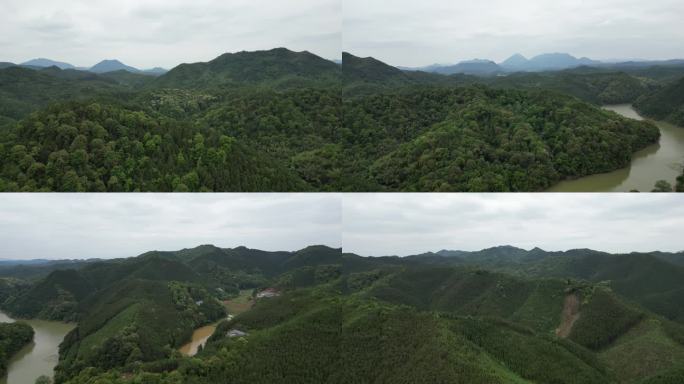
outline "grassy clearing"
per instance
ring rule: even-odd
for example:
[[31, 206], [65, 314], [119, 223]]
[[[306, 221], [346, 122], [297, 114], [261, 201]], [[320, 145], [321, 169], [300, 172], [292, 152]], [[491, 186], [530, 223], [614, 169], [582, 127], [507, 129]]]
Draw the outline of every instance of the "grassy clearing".
[[241, 290], [239, 296], [233, 299], [222, 301], [225, 307], [230, 315], [238, 315], [247, 311], [252, 308], [253, 303], [252, 292], [251, 288], [246, 290]]

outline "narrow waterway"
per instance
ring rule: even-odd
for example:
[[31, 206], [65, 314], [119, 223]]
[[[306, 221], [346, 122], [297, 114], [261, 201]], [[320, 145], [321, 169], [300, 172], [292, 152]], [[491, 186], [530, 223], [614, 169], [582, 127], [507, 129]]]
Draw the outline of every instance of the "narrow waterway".
[[[58, 362], [58, 347], [64, 338], [66, 334], [74, 328], [75, 324], [64, 323], [55, 321], [33, 320], [23, 320], [33, 328], [35, 333], [33, 342], [26, 346], [15, 355], [13, 356], [8, 365], [8, 373], [7, 377], [0, 378], [0, 384], [33, 384], [38, 377], [42, 375], [53, 376], [54, 368]], [[16, 321], [0, 310], [0, 322], [13, 322]]]
[[214, 332], [216, 328], [216, 324], [206, 326], [196, 329], [193, 333], [191, 341], [179, 348], [179, 350], [183, 355], [190, 356], [194, 356], [197, 352], [200, 345], [204, 346], [209, 338]]
[[[599, 174], [561, 182], [550, 189], [549, 192], [628, 192], [635, 189], [644, 192], [650, 192], [658, 180], [666, 180], [672, 184], [681, 173], [684, 162], [684, 128], [660, 121], [654, 121], [661, 131], [661, 137], [659, 143], [650, 146], [634, 154], [631, 163], [628, 167], [608, 173]], [[615, 105], [602, 107], [629, 118], [640, 120], [644, 119], [635, 111], [631, 105]]]

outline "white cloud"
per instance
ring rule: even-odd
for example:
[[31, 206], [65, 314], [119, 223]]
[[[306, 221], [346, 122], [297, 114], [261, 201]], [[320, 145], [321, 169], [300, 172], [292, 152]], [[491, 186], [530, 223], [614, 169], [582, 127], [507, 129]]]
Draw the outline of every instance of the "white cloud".
[[599, 1], [567, 0], [550, 1], [546, 0], [484, 0], [476, 1], [426, 0], [418, 2], [409, 0], [394, 0], [391, 5], [381, 0], [344, 0], [343, 49], [359, 56], [372, 56], [395, 65], [424, 65], [437, 62], [448, 63], [475, 58], [487, 58], [500, 61], [517, 52], [529, 56], [549, 52], [563, 52], [600, 59], [625, 58], [673, 58], [684, 53], [684, 30], [681, 26], [681, 16], [684, 12], [684, 2], [677, 0], [603, 0]]
[[90, 66], [103, 59], [116, 58], [130, 65], [142, 68], [157, 66], [173, 67], [183, 62], [208, 61], [226, 52], [267, 49], [283, 46], [297, 51], [307, 50], [327, 58], [339, 58], [341, 39], [341, 4], [338, 0], [83, 0], [3, 0], [0, 16], [0, 61], [22, 62], [37, 57], [45, 57], [82, 66]]
[[611, 252], [654, 251], [682, 251], [681, 230], [684, 226], [684, 196], [668, 194], [403, 194], [7, 194], [0, 196], [0, 258], [48, 258], [127, 257], [151, 250], [173, 250], [205, 244], [227, 247], [245, 246], [267, 250], [296, 250], [314, 244], [324, 244], [366, 256], [407, 255], [443, 249], [476, 250], [501, 245], [512, 245], [527, 249], [538, 247], [548, 250], [589, 248]]
[[149, 250], [175, 250], [205, 244], [212, 244], [223, 247], [245, 246], [265, 250], [295, 250], [316, 244], [323, 244], [335, 247], [341, 247], [341, 203], [339, 195], [330, 194], [85, 194], [6, 194], [0, 197], [0, 258], [9, 259], [46, 258], [50, 259], [99, 257], [104, 258], [133, 256]]
[[655, 250], [672, 251], [684, 250], [681, 240], [681, 229], [684, 225], [684, 198], [677, 195], [635, 194], [361, 194], [343, 196], [343, 245], [345, 251], [371, 256], [392, 255], [403, 256], [442, 249], [477, 250], [500, 245], [512, 245], [527, 249], [538, 247], [548, 250], [564, 250], [576, 248], [589, 248], [612, 252], [651, 251]]

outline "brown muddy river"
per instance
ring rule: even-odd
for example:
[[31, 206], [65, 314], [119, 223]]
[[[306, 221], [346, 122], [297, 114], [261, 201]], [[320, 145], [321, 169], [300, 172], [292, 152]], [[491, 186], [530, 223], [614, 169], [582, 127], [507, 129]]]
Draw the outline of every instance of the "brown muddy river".
[[192, 336], [192, 340], [188, 343], [182, 346], [179, 350], [183, 355], [190, 356], [194, 356], [197, 352], [200, 345], [204, 346], [211, 335], [212, 335], [216, 328], [216, 324], [200, 327], [194, 331]]

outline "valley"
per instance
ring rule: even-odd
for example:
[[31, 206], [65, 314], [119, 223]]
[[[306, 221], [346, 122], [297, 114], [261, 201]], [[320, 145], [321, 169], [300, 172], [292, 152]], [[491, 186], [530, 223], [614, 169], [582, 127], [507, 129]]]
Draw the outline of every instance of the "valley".
[[[133, 258], [86, 262], [73, 269], [58, 269], [3, 291], [8, 296], [0, 306], [5, 311], [41, 317], [74, 318], [77, 323], [60, 344], [55, 383], [126, 383], [144, 379], [156, 383], [212, 383], [229, 376], [236, 383], [261, 382], [284, 383], [413, 382], [422, 378], [434, 382], [503, 383], [557, 382], [562, 383], [676, 383], [684, 372], [679, 356], [684, 356], [684, 306], [680, 303], [684, 286], [683, 253], [649, 253], [613, 254], [581, 249], [563, 252], [497, 247], [475, 252], [443, 251], [406, 257], [363, 257], [319, 245], [292, 252], [267, 252], [243, 247], [227, 249], [206, 245], [172, 252], [149, 252]], [[30, 321], [36, 329], [36, 346], [41, 342], [39, 321]], [[47, 267], [39, 264], [22, 269], [40, 268]], [[90, 293], [78, 293], [85, 286]]]
[[[98, 73], [52, 67], [7, 66], [0, 71], [0, 191], [178, 192], [303, 191], [440, 191], [444, 192], [569, 191], [650, 191], [658, 180], [666, 180], [674, 190], [679, 176], [681, 130], [662, 121], [678, 124], [682, 101], [678, 98], [684, 67], [680, 62], [657, 62], [634, 65], [599, 66], [590, 63], [535, 72], [508, 72], [495, 76], [401, 70], [370, 57], [362, 58], [345, 52], [339, 64], [310, 53], [278, 48], [264, 51], [225, 53], [208, 62], [183, 64], [154, 76], [123, 70]], [[601, 111], [601, 105], [633, 105], [647, 120], [637, 121]]]

